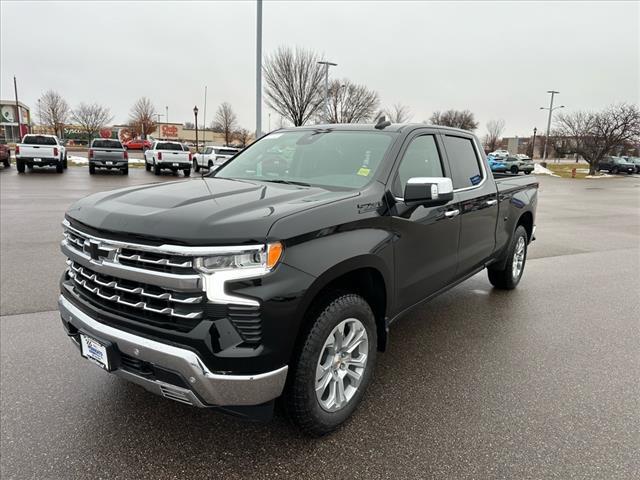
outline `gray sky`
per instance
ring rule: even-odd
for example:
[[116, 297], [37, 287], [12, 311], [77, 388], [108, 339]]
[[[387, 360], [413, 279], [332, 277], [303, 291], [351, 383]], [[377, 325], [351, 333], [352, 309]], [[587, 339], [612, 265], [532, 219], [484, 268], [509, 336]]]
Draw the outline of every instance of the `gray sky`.
[[[505, 135], [529, 135], [534, 126], [544, 130], [547, 114], [538, 107], [548, 104], [547, 89], [560, 90], [558, 101], [569, 109], [598, 109], [616, 101], [639, 102], [640, 92], [640, 3], [590, 2], [479, 2], [467, 3], [403, 2], [287, 2], [265, 1], [263, 8], [263, 54], [267, 54], [281, 45], [300, 46], [316, 50], [338, 64], [330, 75], [365, 84], [379, 93], [384, 106], [399, 102], [409, 105], [415, 122], [427, 119], [433, 111], [451, 108], [472, 110], [481, 124], [476, 133], [483, 136], [487, 120], [501, 118], [506, 121]], [[82, 101], [109, 105], [115, 123], [126, 122], [131, 105], [141, 96], [149, 96], [161, 114], [168, 104], [170, 121], [192, 121], [192, 108], [197, 103], [203, 113], [204, 85], [208, 86], [207, 124], [220, 103], [228, 100], [237, 112], [241, 124], [252, 131], [255, 127], [255, 2], [55, 2], [12, 2], [0, 1], [0, 83], [2, 99], [13, 99], [12, 75], [17, 75], [20, 100], [31, 106], [34, 115], [37, 97], [48, 88], [59, 91], [73, 107]], [[277, 115], [271, 115], [272, 129], [277, 125]], [[265, 106], [263, 128], [269, 126]]]

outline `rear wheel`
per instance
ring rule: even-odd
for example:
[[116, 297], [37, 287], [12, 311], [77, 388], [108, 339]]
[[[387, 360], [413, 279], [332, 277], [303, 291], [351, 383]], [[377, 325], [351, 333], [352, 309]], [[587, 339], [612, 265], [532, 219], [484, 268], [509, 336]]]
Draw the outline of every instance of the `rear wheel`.
[[59, 161], [56, 165], [56, 172], [59, 173], [63, 173], [64, 169], [62, 161]]
[[24, 173], [25, 171], [25, 164], [23, 160], [17, 159], [16, 160], [16, 166], [18, 173]]
[[338, 428], [355, 410], [365, 394], [366, 389], [372, 378], [375, 364], [377, 343], [375, 318], [369, 304], [361, 297], [354, 294], [336, 295], [330, 303], [317, 304], [321, 308], [316, 308], [312, 325], [292, 363], [284, 399], [289, 416], [306, 433], [313, 436], [322, 436]]
[[185, 177], [189, 177], [191, 174], [191, 169], [185, 169], [183, 170], [184, 174]]
[[129, 171], [128, 165], [127, 167], [123, 168], [122, 171], [123, 175], [128, 175]]
[[66, 169], [68, 168], [68, 159], [66, 153], [65, 154], [63, 161], [63, 168]]
[[95, 166], [93, 165], [89, 165], [89, 171], [90, 175], [91, 175], [95, 174]]
[[532, 172], [529, 170], [528, 170], [524, 172], [527, 176], [528, 175]]
[[513, 289], [518, 285], [523, 273], [526, 261], [528, 238], [527, 232], [521, 224], [516, 229], [510, 243], [507, 253], [507, 260], [503, 269], [488, 268], [488, 275], [490, 283], [495, 287], [499, 289]]
[[3, 160], [3, 164], [5, 167], [6, 168], [10, 168], [10, 161], [8, 158]]
[[161, 171], [160, 167], [154, 162], [153, 167], [153, 171], [155, 175], [160, 175]]
[[614, 174], [618, 174], [619, 172], [619, 171], [617, 167], [613, 167], [611, 170], [611, 173]]
[[145, 169], [146, 171], [150, 171], [151, 169], [151, 165], [148, 163], [147, 162], [145, 158]]

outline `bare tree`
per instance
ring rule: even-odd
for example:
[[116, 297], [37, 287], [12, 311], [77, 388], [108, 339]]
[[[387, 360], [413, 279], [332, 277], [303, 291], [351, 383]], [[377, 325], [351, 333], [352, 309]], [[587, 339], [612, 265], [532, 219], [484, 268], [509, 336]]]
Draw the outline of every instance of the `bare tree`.
[[240, 128], [234, 132], [234, 138], [238, 141], [242, 148], [246, 147], [249, 142], [250, 138], [250, 133], [247, 129], [243, 128]]
[[484, 145], [490, 152], [495, 150], [499, 140], [504, 130], [505, 126], [505, 122], [502, 118], [498, 120], [490, 120], [487, 124], [487, 133], [484, 140]]
[[40, 123], [49, 127], [61, 138], [63, 137], [64, 129], [65, 124], [68, 122], [70, 114], [70, 108], [67, 102], [60, 94], [53, 90], [49, 90], [42, 95], [38, 101], [39, 109]]
[[142, 97], [136, 101], [136, 102], [131, 109], [130, 114], [130, 127], [136, 134], [140, 134], [144, 140], [148, 134], [153, 133], [156, 129], [157, 126], [154, 118], [156, 111], [151, 101], [146, 97]]
[[195, 128], [195, 123], [193, 122], [188, 121], [184, 123], [184, 127], [185, 129], [194, 130]]
[[113, 119], [113, 118], [108, 107], [105, 107], [96, 103], [90, 104], [81, 103], [72, 113], [72, 118], [87, 134], [89, 142], [93, 138], [97, 136], [101, 129]]
[[266, 102], [269, 107], [292, 122], [294, 126], [304, 125], [318, 110], [322, 103], [322, 85], [324, 77], [322, 68], [317, 62], [321, 60], [320, 56], [311, 51], [298, 48], [294, 50], [286, 47], [280, 47], [276, 52], [266, 58], [263, 70], [265, 82], [265, 92]]
[[385, 108], [380, 111], [376, 114], [376, 118], [383, 116], [392, 123], [403, 123], [407, 122], [411, 119], [413, 115], [409, 107], [400, 103], [395, 103], [393, 106]]
[[610, 106], [602, 111], [598, 112], [578, 111], [567, 114], [558, 115], [554, 132], [555, 137], [565, 137], [568, 141], [562, 147], [563, 153], [573, 153], [582, 156], [589, 164], [589, 175], [595, 175], [598, 164], [604, 157], [613, 153], [627, 143], [640, 141], [640, 111], [637, 105], [623, 103]]
[[223, 102], [218, 108], [216, 113], [214, 130], [223, 133], [226, 145], [230, 144], [233, 138], [233, 132], [235, 131], [237, 124], [237, 117], [231, 106], [228, 102]]
[[355, 84], [350, 81], [346, 80], [333, 80], [329, 86], [329, 117], [323, 120], [329, 123], [350, 123], [367, 122], [371, 120], [375, 113], [379, 103], [379, 98], [377, 92], [369, 89], [363, 85]]
[[475, 130], [478, 126], [478, 122], [476, 121], [472, 112], [468, 110], [463, 111], [451, 109], [443, 112], [438, 111], [434, 112], [430, 118], [429, 123], [435, 125], [450, 126], [448, 127], [458, 128], [471, 131]]

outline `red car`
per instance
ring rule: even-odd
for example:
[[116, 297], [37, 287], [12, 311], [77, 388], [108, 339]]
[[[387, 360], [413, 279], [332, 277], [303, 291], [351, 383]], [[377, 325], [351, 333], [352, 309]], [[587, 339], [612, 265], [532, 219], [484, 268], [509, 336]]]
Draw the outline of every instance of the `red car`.
[[0, 161], [7, 169], [10, 165], [10, 152], [9, 148], [6, 144], [2, 143], [0, 145]]
[[143, 151], [148, 149], [152, 146], [150, 141], [145, 139], [146, 140], [138, 139], [133, 139], [124, 143], [123, 145], [125, 149], [136, 150], [143, 150]]

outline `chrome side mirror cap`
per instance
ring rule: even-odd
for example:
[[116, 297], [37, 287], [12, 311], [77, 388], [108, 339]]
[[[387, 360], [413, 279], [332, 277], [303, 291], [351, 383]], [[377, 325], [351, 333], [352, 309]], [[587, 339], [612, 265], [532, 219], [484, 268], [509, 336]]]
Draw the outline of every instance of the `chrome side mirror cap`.
[[445, 177], [415, 177], [408, 180], [404, 190], [404, 200], [405, 204], [410, 205], [437, 206], [444, 205], [453, 199], [453, 188], [452, 179]]

